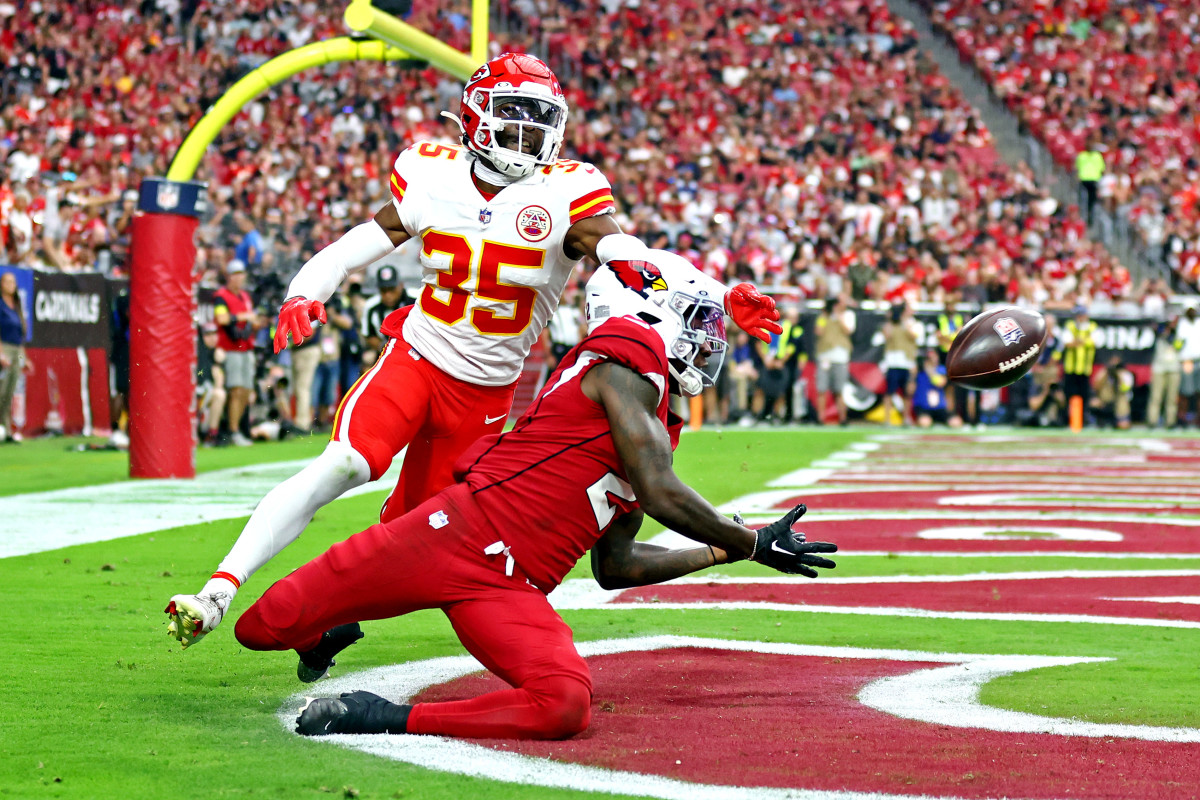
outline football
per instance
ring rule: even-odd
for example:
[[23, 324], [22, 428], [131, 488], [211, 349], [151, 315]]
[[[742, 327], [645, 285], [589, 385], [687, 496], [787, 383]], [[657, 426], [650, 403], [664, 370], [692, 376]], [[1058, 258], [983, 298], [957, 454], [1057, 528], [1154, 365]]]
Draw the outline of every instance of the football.
[[1006, 307], [981, 313], [964, 326], [954, 339], [947, 354], [946, 365], [947, 378], [953, 383], [973, 389], [991, 389], [1007, 386], [1026, 374], [1039, 357], [1046, 337], [1046, 325], [1043, 316], [1036, 311], [1017, 307]]

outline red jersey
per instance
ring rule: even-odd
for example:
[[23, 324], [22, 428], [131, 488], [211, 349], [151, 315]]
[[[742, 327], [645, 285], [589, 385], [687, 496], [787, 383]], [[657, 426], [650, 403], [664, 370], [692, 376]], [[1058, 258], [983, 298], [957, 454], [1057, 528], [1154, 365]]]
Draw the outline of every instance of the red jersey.
[[[227, 325], [218, 327], [218, 348], [228, 351], [248, 351], [254, 349], [254, 332], [250, 322], [233, 320]], [[215, 294], [216, 308], [223, 309], [232, 317], [253, 309], [253, 300], [246, 290], [236, 294], [225, 287], [221, 287]]]
[[581, 381], [590, 369], [607, 361], [622, 364], [651, 380], [659, 389], [658, 417], [670, 435], [672, 449], [677, 445], [682, 422], [669, 413], [668, 370], [664, 343], [656, 332], [640, 320], [628, 317], [609, 319], [567, 354], [536, 399], [510, 432], [478, 440], [456, 463], [455, 478], [469, 485], [476, 503], [497, 529], [517, 564], [533, 584], [548, 594], [620, 515], [635, 509], [638, 505], [615, 447], [605, 409], [582, 393]]

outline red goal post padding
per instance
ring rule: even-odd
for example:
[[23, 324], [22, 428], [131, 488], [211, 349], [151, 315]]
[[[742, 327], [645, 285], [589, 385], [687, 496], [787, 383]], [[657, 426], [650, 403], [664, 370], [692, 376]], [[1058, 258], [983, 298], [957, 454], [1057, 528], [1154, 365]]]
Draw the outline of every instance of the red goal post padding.
[[139, 197], [139, 212], [133, 221], [130, 255], [130, 476], [152, 478], [195, 476], [195, 431], [194, 424], [196, 355], [195, 300], [192, 277], [195, 257], [194, 235], [200, 214], [205, 210], [205, 184], [152, 178], [142, 182]]

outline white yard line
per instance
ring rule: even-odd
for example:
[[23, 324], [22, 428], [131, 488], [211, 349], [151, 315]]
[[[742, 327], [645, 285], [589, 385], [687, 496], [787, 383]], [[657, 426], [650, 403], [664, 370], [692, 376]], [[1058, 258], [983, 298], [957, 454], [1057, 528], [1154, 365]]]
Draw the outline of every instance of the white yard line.
[[[0, 558], [5, 558], [166, 530], [205, 522], [248, 517], [268, 490], [300, 471], [310, 460], [269, 463], [201, 473], [194, 479], [132, 480], [99, 485], [0, 497]], [[347, 492], [343, 497], [392, 489], [401, 463], [399, 456], [387, 473], [380, 480]]]

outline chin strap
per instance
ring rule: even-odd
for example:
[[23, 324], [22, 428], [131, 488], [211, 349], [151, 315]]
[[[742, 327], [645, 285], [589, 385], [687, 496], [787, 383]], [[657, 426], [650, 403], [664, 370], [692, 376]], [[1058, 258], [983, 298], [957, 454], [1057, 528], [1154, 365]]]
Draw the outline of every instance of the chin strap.
[[496, 170], [490, 165], [477, 153], [468, 151], [473, 157], [473, 173], [486, 183], [496, 186], [509, 186], [528, 176], [515, 177], [507, 175]]

